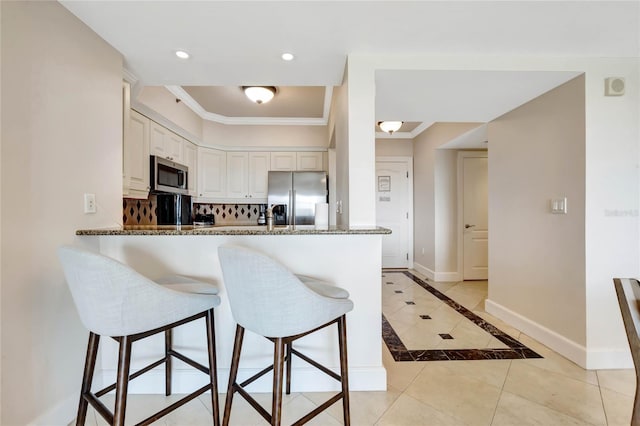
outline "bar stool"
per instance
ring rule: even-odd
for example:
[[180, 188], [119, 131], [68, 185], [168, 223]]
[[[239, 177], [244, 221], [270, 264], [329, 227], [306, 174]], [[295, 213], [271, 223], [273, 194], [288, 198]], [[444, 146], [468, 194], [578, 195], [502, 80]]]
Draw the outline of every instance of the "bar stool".
[[[139, 423], [145, 425], [153, 422], [209, 390], [211, 393], [214, 425], [219, 426], [219, 414], [214, 323], [214, 308], [221, 303], [215, 286], [179, 276], [170, 276], [155, 282], [141, 275], [129, 267], [113, 259], [73, 247], [66, 246], [58, 248], [58, 255], [64, 270], [65, 276], [82, 323], [90, 331], [77, 416], [76, 425], [84, 424], [89, 403], [111, 425], [124, 425], [129, 381], [165, 363], [166, 376], [166, 395], [171, 395], [171, 358], [175, 357], [208, 375], [209, 379], [207, 384]], [[171, 329], [205, 317], [208, 351], [208, 368], [172, 349]], [[99, 344], [100, 336], [108, 336], [119, 342], [119, 353], [116, 383], [92, 394], [91, 388]], [[165, 331], [165, 356], [130, 375], [130, 367], [133, 342]], [[115, 407], [112, 413], [98, 398], [115, 389]]]
[[[219, 247], [218, 253], [232, 314], [237, 324], [229, 381], [223, 418], [223, 426], [229, 425], [233, 396], [236, 391], [244, 398], [272, 425], [280, 425], [282, 413], [282, 395], [284, 363], [286, 359], [287, 377], [286, 393], [290, 393], [291, 373], [291, 356], [295, 355], [341, 383], [341, 391], [336, 395], [300, 419], [295, 424], [304, 424], [342, 398], [344, 425], [350, 425], [347, 364], [346, 313], [354, 309], [346, 291], [313, 278], [294, 275], [282, 265], [265, 255], [240, 247]], [[339, 375], [291, 347], [296, 339], [337, 323], [340, 360], [340, 375]], [[240, 384], [236, 381], [245, 328], [274, 342], [274, 363]], [[243, 388], [273, 369], [274, 370], [271, 414], [258, 404]]]

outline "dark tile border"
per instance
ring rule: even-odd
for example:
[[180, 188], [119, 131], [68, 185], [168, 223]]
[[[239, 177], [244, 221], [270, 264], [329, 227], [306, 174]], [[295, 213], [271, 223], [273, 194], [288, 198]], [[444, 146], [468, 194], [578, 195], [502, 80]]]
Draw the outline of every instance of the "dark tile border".
[[520, 342], [497, 328], [463, 306], [448, 297], [427, 283], [408, 271], [398, 272], [385, 271], [385, 274], [394, 273], [401, 273], [412, 279], [416, 283], [488, 333], [509, 347], [508, 348], [464, 349], [408, 350], [387, 320], [382, 314], [382, 331], [383, 339], [395, 361], [431, 361], [454, 360], [475, 360], [543, 358]]

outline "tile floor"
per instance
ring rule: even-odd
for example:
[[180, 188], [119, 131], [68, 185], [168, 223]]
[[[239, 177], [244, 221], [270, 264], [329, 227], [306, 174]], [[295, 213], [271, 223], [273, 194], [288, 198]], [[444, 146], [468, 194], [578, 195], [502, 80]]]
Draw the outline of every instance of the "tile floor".
[[[384, 392], [351, 392], [351, 417], [353, 425], [585, 425], [629, 425], [635, 387], [635, 373], [631, 370], [586, 371], [527, 336], [483, 311], [487, 292], [487, 282], [429, 283], [433, 287], [544, 358], [423, 361], [395, 361], [387, 346], [382, 342], [383, 359], [388, 375], [388, 390]], [[395, 286], [385, 284], [387, 276], [383, 278], [383, 311], [408, 349], [504, 349], [504, 345], [489, 334], [485, 335], [461, 316], [430, 302], [423, 289], [412, 281], [394, 275]], [[204, 395], [161, 419], [157, 425], [211, 425], [210, 398]], [[283, 424], [289, 424], [328, 398], [329, 393], [297, 393], [285, 397], [283, 405]], [[178, 398], [159, 395], [130, 395], [126, 423], [133, 424]], [[267, 424], [240, 396], [234, 399], [231, 425], [262, 425]], [[315, 425], [342, 425], [342, 406], [337, 403], [309, 423]], [[103, 419], [91, 409], [86, 422], [91, 425], [104, 425]], [[270, 406], [270, 394], [255, 394], [256, 398], [266, 407]], [[432, 306], [431, 312], [409, 312], [416, 307]], [[415, 297], [416, 305], [407, 305], [403, 299], [410, 294]], [[454, 339], [443, 339], [437, 334], [450, 334]], [[432, 319], [422, 319], [419, 315], [429, 315]], [[113, 402], [107, 396], [104, 401], [109, 405]]]

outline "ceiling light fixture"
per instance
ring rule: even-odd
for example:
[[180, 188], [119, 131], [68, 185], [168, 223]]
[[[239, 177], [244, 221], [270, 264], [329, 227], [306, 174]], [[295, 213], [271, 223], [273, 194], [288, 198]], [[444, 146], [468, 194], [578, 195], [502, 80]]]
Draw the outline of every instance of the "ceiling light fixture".
[[176, 50], [178, 51], [175, 51], [175, 54], [178, 58], [183, 59], [188, 59], [190, 56], [188, 52], [180, 50]]
[[244, 91], [246, 96], [252, 101], [258, 104], [268, 103], [274, 96], [276, 92], [276, 87], [272, 86], [242, 86], [243, 91]]
[[392, 134], [397, 131], [399, 130], [403, 123], [403, 121], [381, 121], [377, 123], [380, 128], [381, 129], [386, 132], [390, 134]]
[[292, 61], [294, 59], [294, 55], [291, 53], [283, 53], [281, 56], [281, 58], [285, 61]]

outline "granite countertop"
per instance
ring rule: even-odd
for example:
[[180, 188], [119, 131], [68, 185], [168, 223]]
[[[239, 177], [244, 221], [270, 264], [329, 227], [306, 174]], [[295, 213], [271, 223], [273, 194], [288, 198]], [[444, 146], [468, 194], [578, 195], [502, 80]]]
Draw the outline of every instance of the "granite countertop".
[[324, 230], [316, 230], [313, 225], [300, 225], [293, 229], [284, 226], [280, 227], [275, 227], [272, 231], [268, 231], [266, 226], [202, 226], [184, 225], [180, 226], [164, 225], [136, 225], [126, 226], [125, 227], [93, 229], [82, 229], [76, 231], [76, 235], [87, 236], [104, 236], [111, 235], [116, 236], [139, 235], [242, 235], [350, 235], [377, 234], [390, 234], [391, 230], [386, 228], [376, 227], [359, 228], [359, 227], [348, 228], [336, 227], [334, 226]]

